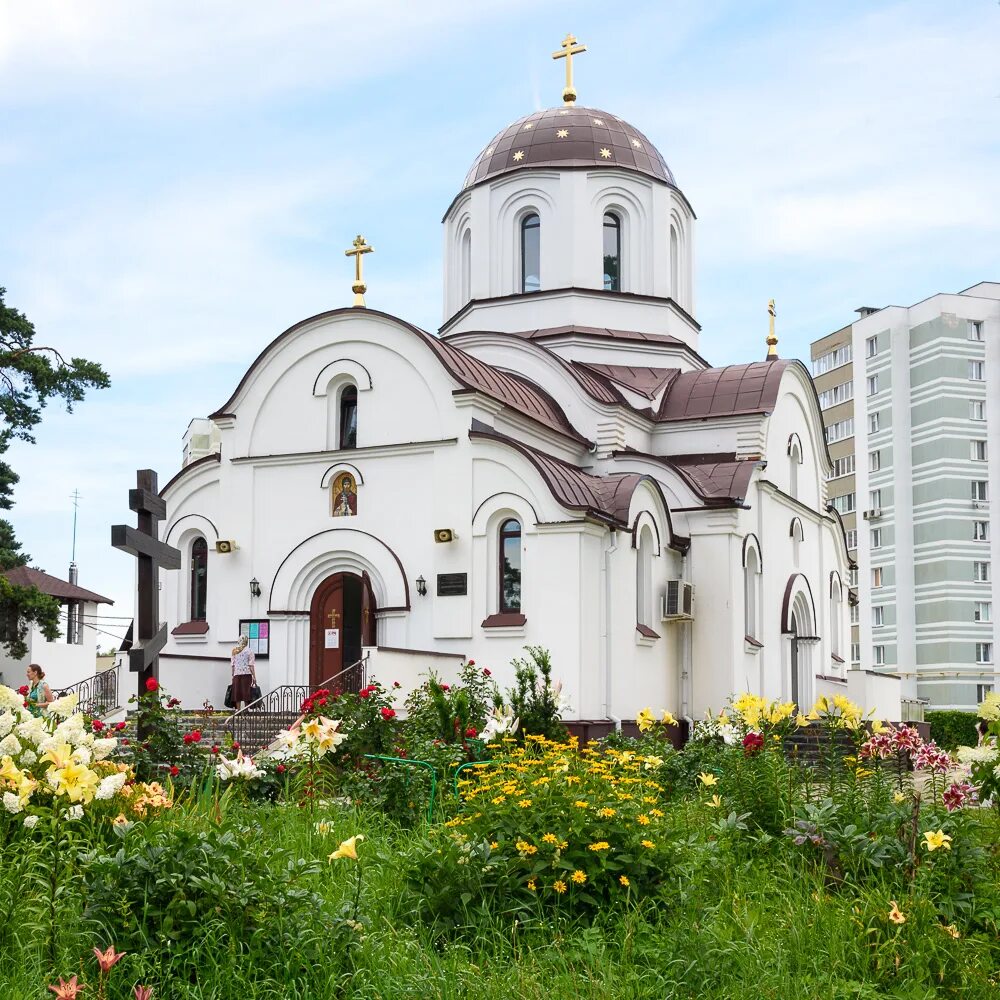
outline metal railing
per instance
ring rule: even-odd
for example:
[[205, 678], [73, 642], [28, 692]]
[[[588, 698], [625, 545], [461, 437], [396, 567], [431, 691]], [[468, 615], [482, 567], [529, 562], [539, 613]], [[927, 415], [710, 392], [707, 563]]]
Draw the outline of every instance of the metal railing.
[[317, 690], [325, 688], [335, 695], [360, 692], [366, 684], [367, 672], [367, 658], [363, 658], [319, 685], [281, 685], [255, 701], [238, 710], [222, 723], [222, 730], [231, 734], [234, 741], [250, 753], [270, 746], [280, 730], [290, 728], [302, 713], [301, 705], [306, 698]]
[[62, 688], [55, 693], [58, 698], [75, 692], [78, 696], [77, 711], [98, 717], [109, 714], [120, 707], [119, 696], [119, 669], [117, 665], [106, 670]]

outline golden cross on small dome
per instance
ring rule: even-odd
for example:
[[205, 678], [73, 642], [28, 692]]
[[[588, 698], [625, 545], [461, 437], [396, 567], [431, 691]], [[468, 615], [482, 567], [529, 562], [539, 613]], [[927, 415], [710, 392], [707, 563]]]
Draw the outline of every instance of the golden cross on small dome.
[[775, 331], [775, 323], [776, 309], [774, 300], [770, 299], [768, 303], [769, 327], [769, 333], [766, 342], [768, 347], [767, 360], [775, 360], [779, 358], [776, 349], [778, 341]]
[[355, 257], [355, 279], [352, 285], [352, 290], [356, 295], [352, 306], [356, 307], [365, 308], [364, 294], [368, 288], [362, 279], [362, 254], [374, 252], [374, 248], [366, 244], [364, 237], [359, 234], [352, 243], [353, 249], [345, 250], [345, 255]]
[[569, 32], [561, 44], [561, 50], [552, 54], [553, 59], [566, 59], [566, 84], [562, 95], [565, 105], [571, 105], [576, 101], [577, 93], [573, 86], [572, 57], [586, 51], [586, 45], [577, 44], [577, 39]]

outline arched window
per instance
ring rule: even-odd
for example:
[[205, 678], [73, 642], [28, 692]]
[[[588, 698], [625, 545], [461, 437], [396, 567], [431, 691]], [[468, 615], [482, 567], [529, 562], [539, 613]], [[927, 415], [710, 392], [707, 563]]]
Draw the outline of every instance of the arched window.
[[679, 289], [680, 279], [679, 242], [676, 227], [671, 224], [670, 231], [670, 295], [676, 303], [681, 304], [680, 287]]
[[603, 216], [603, 288], [607, 291], [621, 291], [621, 221], [616, 214], [609, 212]]
[[191, 548], [190, 565], [190, 621], [206, 621], [207, 591], [207, 561], [208, 549], [206, 540], [201, 537], [194, 539]]
[[789, 447], [789, 495], [798, 500], [799, 478], [799, 467], [802, 463], [802, 456], [801, 447], [797, 439], [793, 439]]
[[466, 229], [462, 236], [461, 247], [461, 297], [463, 305], [471, 299], [471, 230]]
[[793, 558], [794, 566], [798, 567], [800, 562], [801, 548], [801, 544], [804, 539], [804, 531], [802, 522], [800, 518], [794, 517], [791, 522], [789, 533], [792, 540]]
[[356, 440], [357, 434], [357, 388], [352, 385], [347, 385], [341, 390], [339, 412], [339, 439], [338, 443], [340, 449], [354, 449], [358, 446]]
[[652, 553], [653, 545], [652, 534], [648, 527], [641, 529], [638, 547], [636, 551], [636, 614], [637, 624], [651, 627], [652, 621], [651, 597], [652, 585]]
[[499, 532], [499, 609], [501, 613], [521, 611], [521, 523], [517, 520], [512, 518], [506, 520], [501, 524]]
[[520, 231], [521, 255], [521, 291], [526, 293], [540, 290], [540, 220], [538, 214], [532, 213], [527, 215], [522, 219]]
[[758, 608], [759, 604], [758, 595], [760, 572], [760, 560], [759, 555], [755, 547], [749, 546], [747, 550], [744, 572], [745, 635], [751, 638], [758, 639]]
[[831, 582], [830, 617], [831, 653], [838, 658], [842, 658], [841, 646], [842, 588], [838, 579], [834, 578]]

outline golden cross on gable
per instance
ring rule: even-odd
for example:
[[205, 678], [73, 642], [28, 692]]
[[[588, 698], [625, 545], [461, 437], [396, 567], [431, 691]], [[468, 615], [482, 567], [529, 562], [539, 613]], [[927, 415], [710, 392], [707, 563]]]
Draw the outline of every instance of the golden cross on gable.
[[336, 628], [339, 617], [338, 611], [334, 609], [327, 614], [329, 619], [331, 628]]
[[355, 279], [352, 285], [352, 290], [355, 294], [354, 307], [365, 308], [364, 293], [368, 289], [362, 278], [362, 254], [374, 252], [374, 248], [366, 244], [364, 237], [359, 234], [352, 243], [353, 249], [345, 250], [345, 255], [355, 257]]
[[552, 54], [553, 59], [566, 58], [566, 85], [563, 92], [563, 100], [566, 105], [571, 105], [575, 102], [577, 95], [573, 86], [572, 57], [586, 51], [586, 45], [577, 44], [577, 39], [569, 32], [561, 44], [561, 50]]
[[775, 331], [775, 323], [776, 309], [774, 300], [770, 299], [768, 303], [769, 325], [769, 333], [766, 342], [768, 347], [767, 358], [769, 360], [777, 359], [778, 355], [776, 349], [778, 341]]

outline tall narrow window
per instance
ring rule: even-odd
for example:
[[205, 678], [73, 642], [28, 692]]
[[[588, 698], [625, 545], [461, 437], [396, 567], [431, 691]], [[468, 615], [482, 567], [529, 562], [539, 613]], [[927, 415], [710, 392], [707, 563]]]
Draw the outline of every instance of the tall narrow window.
[[793, 441], [789, 449], [789, 460], [790, 464], [789, 473], [789, 495], [798, 500], [799, 484], [799, 466], [802, 462], [802, 455], [800, 446], [797, 441]]
[[521, 245], [521, 292], [532, 292], [540, 290], [540, 220], [538, 214], [532, 213], [522, 218], [520, 235]]
[[607, 291], [621, 291], [621, 222], [617, 215], [610, 213], [606, 213], [603, 218], [603, 288]]
[[471, 297], [471, 230], [466, 229], [462, 236], [461, 249], [461, 298], [463, 304], [469, 301]]
[[670, 295], [674, 301], [680, 304], [680, 290], [679, 286], [680, 280], [679, 242], [676, 228], [671, 225], [670, 232]]
[[190, 613], [190, 621], [206, 621], [207, 585], [207, 559], [208, 549], [206, 540], [200, 537], [195, 539], [191, 546]]
[[501, 524], [499, 535], [499, 612], [521, 612], [521, 525], [517, 519], [508, 519]]
[[640, 533], [640, 538], [637, 550], [636, 575], [636, 614], [637, 624], [650, 627], [652, 623], [651, 595], [652, 583], [652, 549], [653, 545], [651, 533], [647, 526]]
[[831, 620], [831, 653], [836, 657], [841, 657], [841, 638], [842, 610], [841, 606], [842, 598], [841, 585], [839, 580], [834, 580], [831, 586], [830, 610]]
[[339, 449], [353, 449], [357, 447], [356, 441], [357, 423], [357, 390], [355, 386], [349, 385], [342, 390], [340, 400]]
[[748, 545], [744, 570], [745, 629], [745, 636], [756, 639], [758, 630], [757, 621], [758, 617], [757, 601], [758, 578], [760, 571], [760, 565], [758, 553], [754, 547]]

